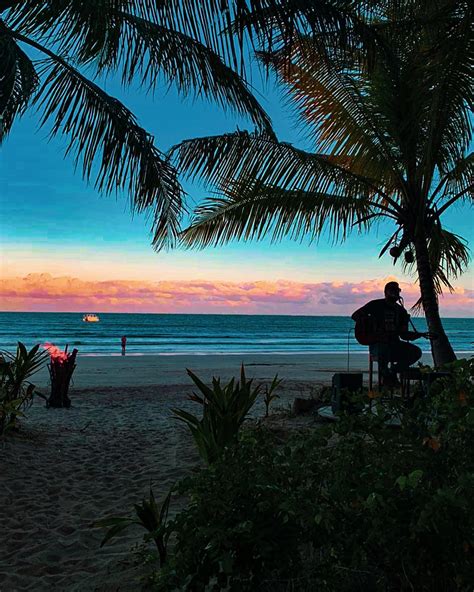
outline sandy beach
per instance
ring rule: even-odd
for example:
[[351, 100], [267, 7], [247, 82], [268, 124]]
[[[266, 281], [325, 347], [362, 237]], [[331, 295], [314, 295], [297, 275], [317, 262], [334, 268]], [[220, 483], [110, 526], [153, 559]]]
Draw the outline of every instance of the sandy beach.
[[[271, 380], [276, 373], [286, 381], [328, 384], [334, 372], [367, 372], [368, 362], [367, 354], [351, 353], [348, 361], [347, 354], [335, 353], [301, 354], [258, 354], [246, 353], [242, 354], [208, 355], [153, 355], [99, 356], [79, 355], [76, 369], [73, 378], [74, 388], [158, 386], [167, 385], [190, 385], [190, 380], [186, 373], [187, 367], [204, 380], [209, 380], [214, 376], [219, 376], [226, 381], [240, 372], [240, 364], [244, 363], [248, 376], [260, 380]], [[46, 388], [50, 381], [46, 368], [35, 376], [35, 383], [41, 388]], [[432, 363], [431, 355], [423, 354], [422, 363]]]
[[[238, 374], [240, 362], [245, 362], [248, 375], [267, 382], [277, 373], [284, 380], [276, 406], [287, 409], [296, 396], [309, 397], [316, 386], [329, 383], [334, 371], [347, 371], [347, 356], [332, 354], [310, 355], [246, 355], [216, 356], [80, 356], [70, 393], [72, 409], [46, 409], [42, 400], [38, 398], [23, 421], [20, 435], [0, 443], [0, 504], [3, 510], [0, 531], [0, 592], [57, 590], [62, 591], [104, 592], [137, 590], [136, 578], [140, 575], [131, 561], [130, 547], [141, 540], [141, 531], [132, 529], [114, 542], [99, 548], [103, 532], [90, 527], [92, 522], [112, 514], [128, 514], [132, 505], [147, 495], [151, 480], [156, 497], [162, 498], [174, 482], [189, 472], [199, 462], [186, 428], [171, 417], [171, 408], [180, 407], [192, 410], [196, 405], [186, 399], [193, 387], [184, 369], [189, 367], [207, 382], [214, 375], [227, 379]], [[358, 354], [350, 357], [350, 371], [367, 370], [367, 356]], [[44, 370], [34, 378], [41, 391], [48, 393], [48, 374]], [[255, 409], [256, 416], [263, 416], [263, 407], [260, 402]]]

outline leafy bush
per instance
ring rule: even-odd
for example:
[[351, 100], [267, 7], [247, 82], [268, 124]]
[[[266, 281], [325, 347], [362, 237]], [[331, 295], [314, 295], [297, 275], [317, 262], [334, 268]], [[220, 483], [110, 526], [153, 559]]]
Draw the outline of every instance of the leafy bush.
[[[292, 590], [353, 591], [357, 590], [437, 592], [468, 591], [474, 578], [474, 498], [474, 461], [470, 452], [474, 435], [474, 362], [462, 361], [451, 367], [452, 377], [438, 381], [431, 389], [431, 396], [417, 399], [411, 407], [395, 402], [390, 410], [376, 401], [377, 414], [342, 415], [338, 423], [295, 437], [283, 446], [277, 446], [273, 436], [260, 429], [243, 433], [238, 446], [227, 446], [213, 464], [181, 482], [178, 493], [189, 496], [189, 505], [169, 524], [176, 540], [173, 554], [155, 579], [155, 590], [219, 591]], [[400, 429], [387, 428], [386, 419], [394, 414], [401, 419]]]
[[194, 393], [188, 398], [202, 406], [202, 419], [180, 409], [172, 409], [176, 417], [187, 424], [192, 434], [201, 457], [207, 464], [211, 464], [222, 455], [226, 448], [233, 446], [237, 441], [239, 431], [249, 412], [253, 406], [261, 390], [261, 385], [252, 387], [253, 379], [247, 380], [244, 367], [242, 364], [240, 383], [233, 378], [226, 386], [222, 387], [219, 378], [212, 378], [212, 388], [203, 383], [192, 371], [187, 370], [188, 374], [204, 396]]
[[36, 390], [36, 386], [27, 380], [40, 369], [48, 356], [48, 351], [39, 351], [39, 344], [35, 346], [28, 352], [23, 343], [19, 342], [15, 354], [2, 350], [0, 358], [0, 435], [18, 427], [18, 418], [23, 415], [23, 410], [30, 405], [35, 394], [42, 396]]

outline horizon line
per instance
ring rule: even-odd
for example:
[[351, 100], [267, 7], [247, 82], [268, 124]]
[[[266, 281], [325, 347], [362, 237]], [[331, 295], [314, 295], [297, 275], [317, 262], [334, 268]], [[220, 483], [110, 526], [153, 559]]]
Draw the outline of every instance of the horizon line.
[[[305, 317], [346, 318], [351, 318], [351, 314], [317, 314], [263, 313], [211, 312], [202, 313], [190, 312], [149, 312], [145, 311], [125, 312], [111, 312], [96, 310], [92, 311], [48, 311], [14, 310], [0, 310], [0, 314], [69, 314], [80, 315], [89, 314], [112, 315], [143, 315], [166, 316], [254, 316], [273, 317], [277, 316], [286, 317]], [[440, 315], [442, 319], [474, 319], [474, 315], [470, 316], [462, 316]], [[425, 314], [413, 314], [411, 318], [425, 318]]]

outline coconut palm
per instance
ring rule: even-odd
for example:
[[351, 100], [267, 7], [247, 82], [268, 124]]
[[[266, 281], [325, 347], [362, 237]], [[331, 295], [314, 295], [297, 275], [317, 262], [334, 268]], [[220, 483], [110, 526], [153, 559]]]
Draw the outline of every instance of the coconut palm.
[[[186, 141], [172, 150], [178, 167], [216, 187], [218, 196], [205, 199], [196, 209], [190, 226], [180, 235], [183, 246], [201, 248], [240, 239], [317, 238], [324, 230], [342, 241], [354, 229], [365, 232], [384, 219], [393, 225], [393, 231], [379, 255], [388, 252], [417, 276], [421, 295], [420, 300], [430, 332], [439, 336], [431, 345], [436, 366], [456, 359], [439, 315], [438, 296], [468, 266], [469, 254], [465, 240], [443, 227], [443, 214], [454, 205], [474, 198], [474, 155], [469, 151], [472, 138], [473, 67], [473, 3], [450, 0], [413, 1], [357, 2], [301, 2], [297, 0], [281, 1], [281, 10], [286, 7], [286, 22], [275, 10], [257, 11], [246, 18], [243, 28], [251, 29], [258, 22], [259, 60], [276, 75], [286, 91], [290, 105], [295, 108], [316, 151], [307, 152], [262, 133], [241, 132]], [[311, 22], [317, 4], [338, 9], [343, 6], [346, 27], [322, 30]]]
[[[153, 219], [154, 244], [173, 244], [185, 206], [182, 189], [173, 166], [154, 144], [153, 139], [138, 123], [132, 112], [99, 85], [109, 73], [119, 76], [125, 86], [137, 80], [148, 91], [153, 91], [158, 84], [173, 85], [182, 93], [204, 96], [251, 118], [257, 128], [270, 130], [270, 121], [243, 79], [230, 65], [239, 58], [229, 41], [222, 49], [222, 42], [211, 35], [205, 21], [185, 11], [180, 3], [149, 0], [0, 0], [0, 142], [10, 131], [15, 120], [31, 106], [41, 113], [40, 125], [48, 125], [52, 136], [62, 134], [67, 138], [67, 150], [86, 179], [94, 178], [97, 189], [106, 193], [126, 191], [130, 194], [134, 210], [151, 212]], [[194, 12], [199, 13], [199, 3], [194, 2]], [[216, 26], [223, 15], [213, 21]]]

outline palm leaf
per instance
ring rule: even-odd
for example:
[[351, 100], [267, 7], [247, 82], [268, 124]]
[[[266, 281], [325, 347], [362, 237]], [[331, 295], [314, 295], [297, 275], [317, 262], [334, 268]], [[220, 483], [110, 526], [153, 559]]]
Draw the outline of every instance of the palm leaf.
[[474, 152], [472, 152], [457, 161], [453, 168], [443, 175], [436, 188], [431, 195], [430, 203], [440, 204], [444, 201], [443, 206], [446, 201], [453, 203], [452, 198], [460, 197], [465, 197], [474, 198]]
[[351, 158], [351, 171], [357, 172], [373, 179], [381, 186], [391, 190], [398, 187], [403, 190], [403, 181], [400, 175], [401, 168], [399, 152], [395, 144], [389, 142], [387, 131], [388, 123], [378, 106], [367, 100], [368, 83], [359, 75], [356, 81], [352, 70], [346, 71], [345, 64], [332, 59], [331, 64], [320, 55], [317, 47], [307, 38], [298, 38], [293, 44], [289, 56], [286, 49], [280, 52], [259, 54], [261, 60], [273, 68], [287, 87], [287, 100], [299, 110], [311, 138], [322, 152], [330, 151], [331, 155], [343, 154], [345, 158]]
[[123, 11], [148, 21], [191, 37], [204, 44], [216, 53], [223, 56], [235, 66], [243, 66], [239, 47], [232, 35], [223, 35], [222, 31], [229, 28], [234, 17], [243, 10], [248, 11], [245, 0], [230, 2], [211, 0], [183, 0], [179, 2], [168, 0], [158, 2], [151, 0], [53, 0], [39, 4], [36, 0], [25, 0], [22, 4], [16, 3], [8, 13], [8, 22], [23, 33], [38, 37], [53, 36], [60, 52], [74, 53], [83, 61], [89, 61], [102, 57], [104, 50], [113, 53], [120, 44], [120, 26], [116, 17], [118, 12]]
[[[471, 115], [474, 102], [474, 87], [472, 83], [472, 70], [474, 63], [474, 51], [473, 34], [474, 12], [472, 4], [461, 2], [451, 2], [446, 4], [446, 10], [442, 20], [436, 22], [428, 31], [431, 36], [428, 46], [420, 56], [424, 61], [423, 67], [427, 73], [426, 99], [431, 107], [427, 115], [428, 123], [423, 149], [423, 167], [428, 171], [436, 165], [442, 170], [448, 170], [457, 160], [462, 159], [469, 146], [472, 133]], [[429, 173], [424, 184], [432, 182]]]
[[2, 82], [0, 86], [0, 112], [1, 116], [0, 129], [0, 142], [9, 132], [17, 115], [21, 115], [29, 104], [38, 83], [38, 77], [31, 61], [15, 42], [6, 27], [0, 25], [0, 78]]
[[325, 193], [283, 190], [256, 182], [246, 184], [236, 182], [232, 189], [228, 188], [225, 197], [206, 200], [196, 211], [190, 226], [181, 233], [181, 242], [184, 246], [201, 248], [225, 244], [234, 239], [241, 240], [262, 239], [269, 234], [273, 242], [286, 238], [315, 240], [326, 228], [336, 241], [340, 237], [344, 239], [355, 223], [359, 221], [371, 211], [370, 200]]
[[327, 155], [313, 154], [295, 148], [290, 144], [279, 142], [267, 135], [236, 132], [231, 134], [187, 140], [172, 148], [170, 154], [178, 169], [190, 178], [200, 177], [209, 184], [216, 186], [223, 191], [240, 179], [246, 183], [256, 180], [266, 185], [286, 190], [296, 190], [326, 193], [330, 191], [351, 197], [374, 196], [374, 203], [381, 202], [377, 207], [388, 209], [386, 203], [390, 204], [392, 214], [399, 206], [390, 200], [370, 179], [352, 172], [349, 163], [345, 168], [338, 163], [337, 159]]
[[152, 2], [142, 4], [128, 0], [96, 0], [84, 2], [57, 0], [39, 7], [18, 9], [18, 14], [11, 15], [10, 20], [13, 27], [29, 36], [37, 34], [39, 42], [54, 46], [60, 55], [74, 55], [79, 65], [87, 64], [100, 74], [121, 69], [123, 82], [129, 85], [137, 74], [150, 89], [165, 80], [170, 84], [174, 84], [181, 93], [205, 96], [250, 117], [259, 128], [270, 130], [270, 120], [242, 78], [226, 64], [218, 54], [199, 40], [157, 22], [158, 13]]
[[270, 119], [240, 76], [234, 71], [214, 52], [201, 43], [184, 34], [153, 23], [137, 16], [122, 12], [117, 16], [124, 24], [123, 31], [117, 51], [105, 60], [102, 67], [120, 67], [123, 73], [124, 82], [128, 84], [138, 75], [144, 84], [152, 88], [164, 77], [170, 85], [175, 85], [184, 95], [202, 95], [217, 101], [221, 106], [234, 108], [238, 113], [245, 115], [249, 114], [255, 124], [260, 128], [271, 131]]
[[47, 49], [16, 33], [15, 37], [46, 53], [49, 57], [41, 62], [39, 73], [42, 78], [42, 84], [33, 102], [42, 110], [42, 125], [52, 119], [51, 135], [63, 134], [70, 138], [66, 153], [73, 153], [76, 165], [81, 164], [83, 176], [87, 179], [96, 171], [95, 187], [108, 194], [114, 191], [127, 190], [132, 199], [132, 207], [138, 211], [153, 212], [153, 241], [154, 245], [167, 246], [172, 245], [179, 229], [180, 219], [185, 210], [182, 190], [173, 167], [154, 145], [152, 139], [144, 129], [139, 127], [133, 114], [119, 101], [106, 93], [94, 83], [86, 78], [63, 59]]
[[[442, 228], [440, 224], [436, 224], [430, 233], [428, 244], [428, 251], [435, 285], [436, 293], [440, 295], [443, 291], [443, 285], [451, 292], [455, 291], [451, 281], [457, 279], [466, 269], [469, 264], [471, 258], [469, 249], [465, 240], [461, 237]], [[404, 263], [405, 270], [413, 274], [415, 273], [415, 264], [408, 264]]]

